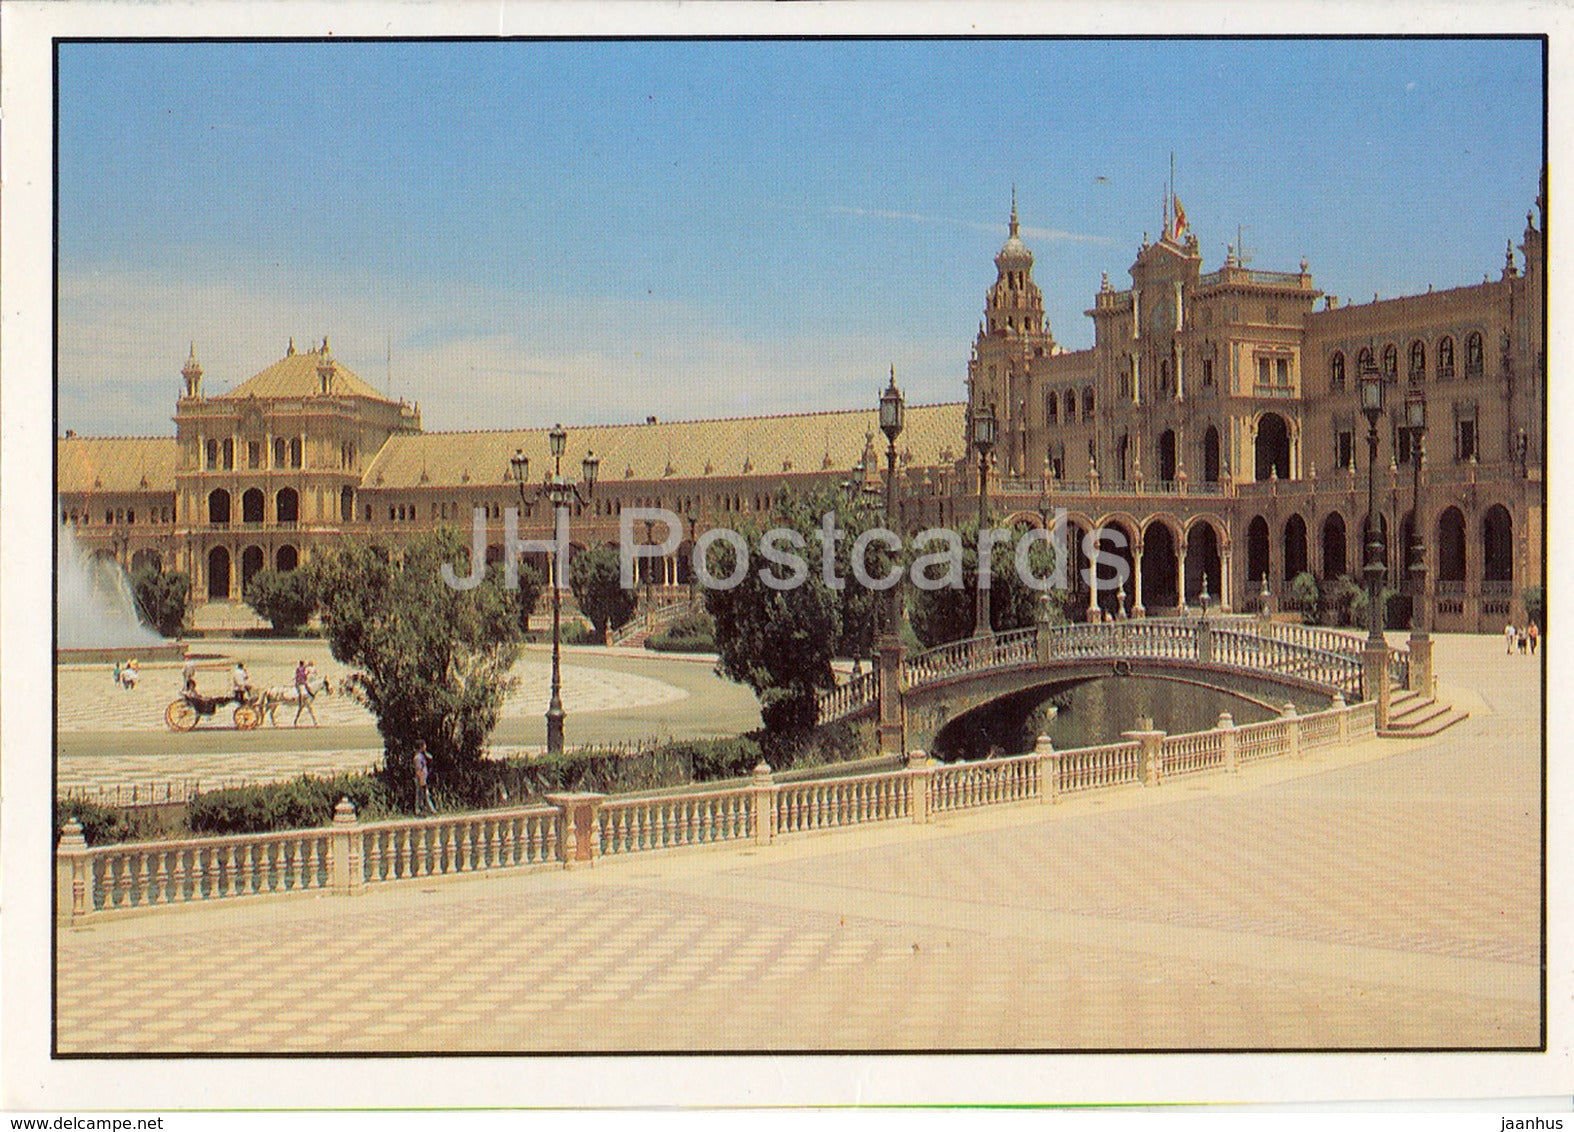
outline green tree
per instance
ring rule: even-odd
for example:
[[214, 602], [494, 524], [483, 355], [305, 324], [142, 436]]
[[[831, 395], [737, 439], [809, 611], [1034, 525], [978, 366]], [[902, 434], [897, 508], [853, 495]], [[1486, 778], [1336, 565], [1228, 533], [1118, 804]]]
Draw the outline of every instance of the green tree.
[[[962, 547], [962, 586], [928, 590], [912, 587], [909, 615], [917, 638], [924, 647], [932, 647], [973, 636], [975, 621], [975, 596], [978, 575], [977, 522], [975, 518], [963, 524], [958, 531]], [[1027, 585], [1016, 569], [1016, 542], [993, 546], [990, 557], [990, 622], [994, 631], [1003, 632], [1035, 625], [1043, 592]], [[1034, 543], [1029, 553], [1029, 565], [1035, 577], [1048, 578], [1056, 560], [1053, 547], [1040, 540]], [[1050, 592], [1050, 621], [1059, 623], [1064, 621], [1063, 593]], [[1032, 528], [1024, 523], [1015, 532], [1018, 538]]]
[[1539, 631], [1544, 632], [1545, 628], [1544, 618], [1545, 608], [1544, 590], [1540, 585], [1525, 587], [1521, 592], [1521, 599], [1529, 619], [1537, 625]]
[[608, 632], [617, 630], [629, 621], [636, 607], [635, 592], [622, 588], [618, 550], [603, 546], [584, 551], [574, 558], [569, 569], [570, 587], [583, 615], [591, 621], [597, 639], [604, 641]]
[[282, 635], [293, 636], [307, 623], [318, 608], [318, 599], [309, 572], [301, 569], [283, 571], [270, 568], [258, 571], [245, 586], [245, 602], [260, 616], [270, 621], [275, 631]]
[[1304, 571], [1294, 576], [1289, 585], [1288, 604], [1290, 608], [1302, 614], [1308, 624], [1318, 624], [1321, 593], [1317, 579], [1312, 573]]
[[509, 673], [519, 654], [520, 634], [517, 605], [501, 581], [501, 571], [489, 570], [481, 583], [464, 590], [446, 582], [441, 567], [450, 563], [452, 575], [464, 579], [470, 571], [468, 547], [455, 529], [447, 528], [413, 539], [398, 552], [354, 542], [313, 559], [308, 567], [321, 598], [323, 631], [334, 657], [353, 672], [344, 686], [375, 715], [385, 748], [385, 767], [396, 798], [408, 796], [409, 764], [417, 740], [425, 740], [436, 758], [439, 779], [447, 788], [462, 789], [498, 719], [504, 699], [515, 683]]
[[190, 580], [186, 573], [175, 571], [165, 572], [149, 567], [144, 567], [133, 575], [131, 580], [135, 604], [140, 619], [166, 638], [178, 637], [183, 629], [189, 602]]
[[1323, 582], [1321, 601], [1324, 623], [1339, 626], [1347, 626], [1358, 623], [1352, 612], [1352, 605], [1359, 596], [1362, 602], [1361, 609], [1365, 608], [1364, 590], [1348, 573]]
[[[778, 589], [766, 583], [762, 575], [789, 582], [792, 569], [769, 561], [761, 551], [762, 530], [753, 525], [739, 532], [749, 547], [740, 583], [729, 589], [706, 587], [706, 606], [714, 622], [720, 672], [756, 691], [767, 730], [777, 736], [804, 733], [815, 724], [817, 692], [833, 686], [832, 661], [836, 656], [868, 656], [878, 630], [885, 593], [859, 584], [852, 570], [852, 546], [861, 534], [883, 522], [878, 512], [850, 505], [839, 492], [821, 491], [810, 494], [781, 493], [769, 526], [794, 532], [802, 546], [777, 543], [779, 549], [802, 558], [807, 572], [801, 583]], [[711, 578], [728, 579], [740, 567], [734, 546], [718, 541], [710, 549], [705, 562]], [[899, 564], [895, 553], [876, 541], [868, 546], [864, 561], [867, 576], [881, 578]], [[825, 580], [823, 518], [828, 512], [836, 517], [830, 576], [843, 580], [840, 590]]]

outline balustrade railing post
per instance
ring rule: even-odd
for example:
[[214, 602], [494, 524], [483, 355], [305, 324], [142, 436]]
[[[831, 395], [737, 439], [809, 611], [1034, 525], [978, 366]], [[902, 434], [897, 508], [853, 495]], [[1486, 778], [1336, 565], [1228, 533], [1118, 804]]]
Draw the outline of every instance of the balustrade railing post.
[[933, 768], [925, 752], [921, 750], [912, 750], [907, 754], [907, 772], [910, 790], [912, 821], [917, 824], [928, 823], [929, 817]]
[[1038, 780], [1038, 797], [1041, 804], [1060, 802], [1060, 753], [1054, 749], [1051, 737], [1046, 734], [1042, 734], [1037, 737], [1034, 750]]
[[360, 894], [364, 891], [364, 877], [362, 863], [361, 840], [356, 809], [346, 796], [335, 807], [329, 839], [331, 888], [334, 893], [343, 895]]
[[1341, 747], [1347, 747], [1350, 741], [1349, 720], [1349, 713], [1347, 704], [1341, 692], [1336, 691], [1332, 699], [1331, 708], [1337, 712], [1338, 740]]
[[76, 817], [72, 817], [64, 824], [56, 852], [56, 918], [63, 920], [75, 920], [88, 912], [87, 874], [87, 845], [82, 826]]
[[547, 801], [558, 809], [556, 853], [564, 868], [571, 868], [574, 863], [582, 862], [592, 866], [599, 853], [599, 832], [597, 818], [600, 805], [606, 796], [598, 793], [548, 794]]
[[1213, 662], [1213, 627], [1204, 617], [1195, 624], [1197, 659], [1199, 663], [1208, 664]]
[[1282, 717], [1288, 721], [1287, 733], [1288, 755], [1290, 759], [1299, 759], [1301, 755], [1301, 721], [1294, 703], [1290, 701], [1286, 701], [1281, 712]]
[[1138, 767], [1140, 780], [1145, 787], [1156, 787], [1161, 784], [1163, 773], [1163, 743], [1166, 734], [1163, 730], [1145, 729], [1122, 731], [1122, 739], [1139, 742]]
[[1221, 743], [1223, 754], [1223, 764], [1225, 772], [1231, 774], [1239, 772], [1235, 726], [1232, 714], [1224, 710], [1219, 716], [1215, 728], [1222, 732]]
[[775, 834], [777, 798], [780, 787], [774, 783], [771, 767], [763, 760], [754, 768], [751, 790], [751, 832], [754, 843], [762, 845], [770, 844]]

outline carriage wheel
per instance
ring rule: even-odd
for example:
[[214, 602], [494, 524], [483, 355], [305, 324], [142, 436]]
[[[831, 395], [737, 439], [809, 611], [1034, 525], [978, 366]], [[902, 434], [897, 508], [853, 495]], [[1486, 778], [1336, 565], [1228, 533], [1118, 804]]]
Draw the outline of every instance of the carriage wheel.
[[194, 707], [184, 700], [175, 700], [167, 708], [165, 714], [166, 725], [173, 731], [183, 732], [192, 730], [198, 724], [199, 716]]
[[243, 704], [236, 707], [233, 716], [234, 723], [237, 730], [251, 730], [259, 727], [261, 722], [261, 713], [255, 705]]

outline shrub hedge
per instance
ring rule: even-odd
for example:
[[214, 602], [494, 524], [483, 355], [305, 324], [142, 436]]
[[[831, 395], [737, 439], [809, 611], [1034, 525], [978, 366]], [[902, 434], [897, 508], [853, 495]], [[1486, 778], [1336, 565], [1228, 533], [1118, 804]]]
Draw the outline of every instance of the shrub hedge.
[[342, 775], [323, 779], [305, 775], [292, 781], [227, 788], [196, 795], [187, 806], [187, 824], [194, 833], [220, 834], [261, 832], [326, 825], [332, 820], [335, 805], [346, 796], [353, 802], [362, 821], [388, 816], [393, 810], [383, 779], [376, 775]]

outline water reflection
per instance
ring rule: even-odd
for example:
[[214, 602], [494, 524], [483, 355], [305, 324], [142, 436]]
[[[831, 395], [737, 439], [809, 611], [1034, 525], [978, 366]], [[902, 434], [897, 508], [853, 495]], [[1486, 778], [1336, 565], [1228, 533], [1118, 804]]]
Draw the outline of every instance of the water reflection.
[[[1068, 686], [1036, 689], [1005, 698], [954, 720], [936, 736], [934, 753], [944, 760], [983, 758], [991, 753], [1021, 753], [1031, 749], [1038, 734], [1048, 734], [1059, 750], [1121, 741], [1121, 732], [1133, 729], [1139, 716], [1151, 717], [1154, 728], [1173, 734], [1204, 730], [1214, 726], [1221, 711], [1229, 711], [1238, 725], [1270, 719], [1278, 712], [1252, 699], [1211, 688], [1154, 678], [1111, 676]], [[1327, 704], [1296, 696], [1298, 711], [1322, 710]]]

